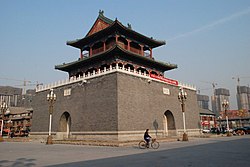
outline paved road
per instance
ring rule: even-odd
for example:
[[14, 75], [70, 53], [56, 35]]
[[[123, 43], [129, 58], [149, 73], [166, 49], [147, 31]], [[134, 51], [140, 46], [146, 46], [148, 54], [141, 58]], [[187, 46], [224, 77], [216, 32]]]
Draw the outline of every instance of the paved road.
[[250, 162], [249, 156], [250, 154], [250, 135], [244, 136], [223, 137], [213, 138], [196, 138], [192, 139], [188, 142], [175, 141], [175, 142], [160, 143], [160, 147], [158, 150], [148, 149], [140, 149], [136, 146], [118, 147], [105, 147], [70, 145], [46, 145], [42, 143], [34, 142], [25, 143], [11, 142], [6, 142], [0, 143], [0, 167], [11, 166], [11, 167], [52, 166], [56, 167], [71, 166], [110, 167], [132, 167], [136, 166], [153, 167], [217, 167], [225, 166], [230, 167], [238, 167], [249, 166]]

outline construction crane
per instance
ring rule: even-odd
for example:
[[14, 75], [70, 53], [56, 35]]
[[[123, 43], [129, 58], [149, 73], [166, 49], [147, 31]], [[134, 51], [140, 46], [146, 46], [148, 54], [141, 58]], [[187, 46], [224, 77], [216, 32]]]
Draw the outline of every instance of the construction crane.
[[21, 82], [23, 83], [20, 85], [14, 85], [17, 86], [21, 86], [22, 88], [22, 94], [26, 94], [26, 87], [29, 86], [34, 86], [38, 87], [39, 85], [43, 85], [43, 84], [38, 82], [38, 80], [36, 84], [32, 84], [32, 81], [24, 79], [24, 80], [17, 79], [9, 78], [0, 77], [0, 80], [7, 80]]
[[214, 82], [202, 81], [200, 82], [206, 83], [212, 85], [213, 93], [214, 96], [215, 94], [215, 88], [217, 84], [218, 86], [218, 84]]
[[199, 87], [197, 90], [197, 94], [200, 94], [201, 91], [210, 90], [212, 88], [205, 88], [201, 89]]
[[232, 79], [236, 79], [237, 81], [237, 85], [240, 86], [240, 79], [245, 79], [250, 78], [249, 76], [247, 77], [242, 77], [236, 76], [238, 77], [232, 77]]

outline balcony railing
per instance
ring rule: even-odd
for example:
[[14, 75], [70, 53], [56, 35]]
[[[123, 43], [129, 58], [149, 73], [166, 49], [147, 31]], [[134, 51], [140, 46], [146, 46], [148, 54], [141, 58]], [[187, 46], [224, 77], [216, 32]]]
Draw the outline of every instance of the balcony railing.
[[[68, 79], [63, 80], [59, 81], [49, 84], [45, 85], [41, 85], [36, 88], [36, 92], [39, 92], [67, 85], [74, 83], [81, 82], [82, 84], [84, 80], [85, 81], [89, 79], [116, 72], [120, 72], [135, 76], [143, 78], [160, 82], [173, 85], [173, 84], [165, 82], [169, 79], [166, 78], [165, 80], [163, 79], [159, 79], [150, 77], [146, 72], [137, 71], [135, 70], [131, 70], [130, 67], [126, 68], [118, 66], [118, 64], [115, 65], [117, 66], [110, 66], [110, 68], [104, 68], [104, 70], [100, 70], [100, 69], [91, 73], [90, 72], [86, 75], [87, 74], [83, 73], [83, 76], [75, 76]], [[178, 84], [174, 86], [180, 86], [184, 88], [192, 90], [196, 90], [196, 87], [192, 85], [188, 84], [178, 83], [178, 80], [177, 82]]]

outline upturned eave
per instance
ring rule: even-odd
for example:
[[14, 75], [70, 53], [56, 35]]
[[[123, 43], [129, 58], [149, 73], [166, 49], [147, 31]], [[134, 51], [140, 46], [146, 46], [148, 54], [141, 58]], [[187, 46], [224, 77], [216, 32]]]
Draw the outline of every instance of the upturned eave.
[[116, 19], [110, 26], [93, 34], [92, 34], [81, 39], [74, 40], [70, 41], [67, 41], [67, 45], [81, 49], [85, 46], [88, 45], [90, 45], [93, 41], [97, 41], [110, 35], [119, 34], [123, 35], [131, 39], [134, 39], [135, 41], [139, 41], [152, 48], [158, 47], [162, 45], [164, 45], [167, 43], [164, 41], [156, 40], [151, 37], [152, 38], [150, 38], [135, 31], [125, 26], [120, 22]]
[[[132, 60], [137, 61], [143, 62], [143, 63], [148, 65], [149, 66], [155, 67], [161, 69], [162, 71], [166, 71], [174, 69], [178, 68], [177, 67], [177, 65], [175, 64], [166, 63], [158, 61], [155, 61], [154, 59], [143, 56], [127, 50], [123, 48], [118, 45], [114, 45], [113, 47], [105, 51], [95, 55], [81, 59], [78, 60], [73, 62], [67, 63], [65, 63], [61, 65], [57, 65], [56, 64], [55, 69], [64, 71], [68, 72], [71, 70], [76, 68], [76, 66], [81, 66], [81, 64], [92, 62], [94, 62], [99, 59], [103, 59], [107, 58], [105, 56], [119, 55], [121, 57], [128, 59], [128, 58]], [[119, 53], [120, 54], [115, 54], [115, 53]]]

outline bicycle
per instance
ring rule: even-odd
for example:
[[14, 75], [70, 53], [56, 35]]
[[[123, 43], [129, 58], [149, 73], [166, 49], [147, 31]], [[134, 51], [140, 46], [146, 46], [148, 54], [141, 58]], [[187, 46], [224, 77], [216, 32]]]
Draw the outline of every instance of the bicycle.
[[[152, 139], [149, 144], [153, 149], [158, 149], [160, 144], [158, 144], [160, 143], [155, 140], [157, 139]], [[149, 147], [149, 145], [148, 147], [146, 141], [143, 140], [138, 143], [140, 144], [138, 144], [140, 149], [145, 149]]]

